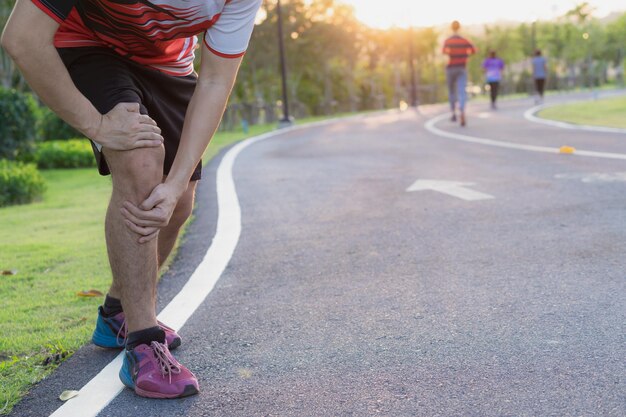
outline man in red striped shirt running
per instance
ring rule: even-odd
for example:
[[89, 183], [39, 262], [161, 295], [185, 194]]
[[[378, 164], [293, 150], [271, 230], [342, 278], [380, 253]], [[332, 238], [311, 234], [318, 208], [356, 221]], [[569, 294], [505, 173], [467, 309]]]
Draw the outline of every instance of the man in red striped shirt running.
[[466, 122], [464, 108], [465, 110], [466, 95], [465, 88], [467, 80], [466, 64], [469, 57], [476, 53], [476, 49], [470, 41], [458, 34], [461, 24], [457, 21], [453, 21], [451, 27], [454, 34], [445, 40], [443, 48], [443, 53], [449, 56], [449, 62], [446, 69], [446, 74], [450, 105], [452, 113], [451, 121], [456, 121], [456, 102], [459, 101], [460, 121], [461, 126], [465, 126]]

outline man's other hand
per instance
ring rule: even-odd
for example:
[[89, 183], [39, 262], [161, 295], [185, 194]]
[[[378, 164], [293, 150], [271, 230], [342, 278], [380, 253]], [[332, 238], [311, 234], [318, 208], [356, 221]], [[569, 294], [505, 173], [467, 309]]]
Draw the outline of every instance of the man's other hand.
[[181, 195], [180, 190], [169, 184], [163, 183], [156, 186], [147, 199], [137, 206], [131, 202], [127, 201], [123, 203], [121, 210], [122, 214], [125, 218], [125, 224], [130, 230], [140, 235], [138, 242], [145, 243], [150, 241], [157, 237], [160, 229], [168, 225], [171, 217]]

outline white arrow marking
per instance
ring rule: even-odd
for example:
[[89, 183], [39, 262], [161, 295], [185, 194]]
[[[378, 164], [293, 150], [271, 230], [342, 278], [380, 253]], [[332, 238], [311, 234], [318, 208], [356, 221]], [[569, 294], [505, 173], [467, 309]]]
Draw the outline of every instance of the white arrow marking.
[[491, 199], [495, 198], [494, 196], [469, 189], [464, 187], [472, 186], [476, 183], [437, 180], [427, 180], [417, 179], [406, 191], [408, 192], [430, 190], [439, 192], [462, 199], [468, 201], [473, 201]]

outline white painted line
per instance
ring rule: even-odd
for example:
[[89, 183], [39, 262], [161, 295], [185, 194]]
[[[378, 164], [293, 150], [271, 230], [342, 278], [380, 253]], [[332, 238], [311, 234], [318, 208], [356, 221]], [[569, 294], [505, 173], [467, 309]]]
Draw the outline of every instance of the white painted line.
[[407, 188], [406, 192], [430, 190], [442, 193], [468, 201], [474, 201], [490, 199], [494, 199], [494, 196], [466, 188], [465, 187], [477, 185], [475, 183], [467, 182], [448, 181], [440, 180], [433, 180], [417, 179], [411, 186]]
[[[436, 135], [456, 140], [490, 146], [527, 151], [557, 154], [561, 153], [559, 148], [545, 147], [547, 146], [528, 145], [478, 137], [461, 134], [445, 131], [436, 127], [436, 123], [448, 118], [449, 114], [443, 114], [427, 121], [424, 125], [427, 130]], [[589, 151], [576, 149], [574, 153], [567, 156], [579, 156], [626, 160], [626, 154], [605, 152]]]
[[116, 358], [105, 367], [102, 371], [80, 390], [77, 396], [67, 401], [52, 414], [51, 417], [94, 417], [121, 392], [124, 387], [119, 378], [118, 374], [122, 364], [123, 356], [121, 352]]
[[568, 103], [553, 103], [549, 104], [544, 104], [533, 107], [524, 112], [524, 118], [530, 122], [542, 124], [560, 128], [594, 132], [626, 134], [626, 129], [599, 126], [581, 125], [565, 122], [546, 119], [536, 116], [538, 112], [546, 108], [566, 104]]
[[[214, 287], [230, 260], [237, 245], [241, 230], [241, 212], [232, 173], [234, 162], [239, 153], [249, 146], [262, 140], [298, 130], [331, 124], [337, 121], [363, 117], [365, 115], [356, 115], [295, 126], [264, 134], [241, 142], [230, 149], [223, 158], [218, 168], [216, 177], [218, 205], [218, 218], [215, 236], [205, 256], [182, 289], [157, 317], [171, 327], [180, 329], [205, 299]], [[123, 351], [79, 391], [79, 395], [64, 403], [49, 417], [96, 417], [124, 388], [118, 376], [123, 357]]]
[[584, 173], [562, 174], [556, 174], [554, 178], [561, 179], [573, 179], [582, 181], [584, 183], [615, 183], [617, 182], [622, 183], [626, 182], [626, 172], [616, 172], [612, 173]]

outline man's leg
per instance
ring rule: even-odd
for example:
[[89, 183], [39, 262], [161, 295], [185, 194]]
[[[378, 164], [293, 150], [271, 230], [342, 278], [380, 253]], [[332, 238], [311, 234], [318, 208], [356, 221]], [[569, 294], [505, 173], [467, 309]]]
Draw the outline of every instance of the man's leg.
[[538, 87], [540, 98], [543, 99], [545, 86], [545, 79], [539, 79], [538, 82]]
[[195, 192], [196, 185], [197, 181], [191, 181], [187, 189], [181, 198], [180, 198], [167, 227], [163, 228], [159, 233], [158, 240], [158, 258], [159, 268], [163, 265], [174, 247], [180, 229], [189, 217], [193, 209]]
[[495, 109], [498, 94], [499, 84], [498, 82], [492, 82], [490, 84], [491, 102], [491, 106]]
[[156, 185], [162, 182], [163, 167], [165, 152], [163, 148], [145, 148], [120, 152], [104, 150], [113, 180], [113, 191], [107, 215], [106, 228], [107, 247], [114, 280], [113, 288], [117, 288], [120, 294], [128, 331], [122, 365], [119, 375], [123, 384], [132, 389], [138, 395], [151, 398], [177, 398], [193, 395], [199, 392], [198, 381], [194, 374], [177, 361], [170, 353], [167, 329], [158, 323], [156, 317], [156, 286], [158, 267], [158, 238], [142, 244], [138, 243], [139, 236], [126, 226], [121, 210], [124, 200], [138, 205], [148, 197]]
[[457, 85], [458, 95], [460, 114], [460, 123], [463, 127], [466, 124], [465, 117], [466, 91], [467, 73], [465, 69], [460, 69], [457, 76]]
[[107, 213], [105, 226], [107, 247], [113, 278], [113, 283], [109, 292], [110, 296], [120, 299], [124, 310], [129, 333], [157, 326], [155, 310], [156, 294], [156, 284], [158, 265], [156, 239], [142, 244], [138, 243], [139, 236], [128, 228], [120, 210], [124, 201], [130, 201], [138, 205], [147, 198], [156, 185], [160, 183], [162, 179], [164, 152], [163, 148], [145, 148], [126, 151], [115, 151], [104, 149], [104, 154], [112, 174], [113, 190]]
[[453, 122], [455, 119], [455, 115], [456, 99], [457, 101], [456, 94], [456, 81], [455, 76], [451, 68], [446, 68], [446, 76], [450, 108], [453, 115]]

